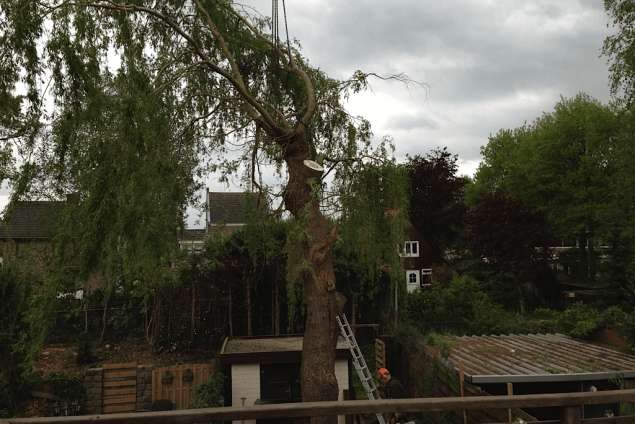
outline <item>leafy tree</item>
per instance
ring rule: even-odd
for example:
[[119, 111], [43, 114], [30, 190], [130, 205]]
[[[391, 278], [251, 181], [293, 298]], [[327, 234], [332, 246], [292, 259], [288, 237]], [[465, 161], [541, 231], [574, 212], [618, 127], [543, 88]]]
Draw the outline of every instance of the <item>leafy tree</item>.
[[461, 225], [465, 209], [464, 204], [464, 188], [467, 182], [466, 178], [457, 176], [457, 156], [452, 154], [445, 148], [433, 150], [425, 156], [417, 156], [407, 159], [406, 168], [408, 173], [410, 188], [410, 222], [420, 232], [431, 247], [434, 256], [433, 260], [438, 261], [442, 259], [444, 250], [461, 235]]
[[340, 222], [341, 237], [337, 244], [337, 268], [342, 278], [342, 284], [360, 304], [374, 306], [372, 319], [387, 319], [391, 310], [394, 320], [396, 312], [393, 307], [395, 296], [401, 297], [405, 295], [402, 268], [399, 253], [399, 247], [404, 239], [408, 206], [408, 184], [407, 175], [404, 168], [393, 163], [385, 163], [366, 167], [355, 172], [352, 181], [340, 195], [342, 207]]
[[619, 180], [628, 177], [625, 167], [620, 164], [622, 160], [617, 152], [627, 148], [625, 141], [618, 136], [620, 127], [618, 114], [611, 108], [603, 105], [583, 93], [572, 99], [563, 99], [556, 106], [553, 112], [545, 114], [533, 123], [514, 130], [502, 130], [490, 139], [488, 145], [482, 149], [483, 161], [479, 167], [469, 197], [472, 202], [484, 193], [504, 192], [516, 197], [529, 207], [545, 215], [554, 239], [579, 246], [579, 260], [582, 265], [579, 278], [594, 279], [596, 274], [597, 254], [593, 247], [606, 241], [610, 233], [623, 223], [621, 214], [625, 209], [623, 193], [615, 189]]
[[628, 105], [632, 105], [635, 94], [635, 35], [632, 30], [635, 23], [635, 6], [632, 0], [604, 0], [604, 5], [612, 25], [615, 31], [605, 39], [603, 46], [603, 54], [608, 57], [611, 63], [609, 68], [610, 76], [611, 89], [614, 94], [619, 94], [621, 89], [623, 99]]
[[34, 324], [35, 317], [32, 310], [34, 301], [33, 294], [37, 287], [37, 281], [20, 274], [12, 267], [6, 265], [0, 268], [0, 320], [0, 416], [13, 416], [16, 412], [19, 403], [23, 398], [31, 373], [31, 364], [34, 355], [42, 341], [42, 334]]
[[547, 260], [549, 253], [547, 249], [548, 237], [544, 218], [524, 205], [516, 199], [504, 194], [495, 193], [483, 196], [476, 205], [469, 209], [466, 216], [466, 233], [467, 245], [476, 257], [487, 262], [487, 266], [499, 276], [489, 276], [503, 283], [503, 287], [498, 287], [496, 291], [504, 296], [499, 300], [513, 298], [523, 312], [532, 292], [550, 285], [551, 279], [545, 278], [548, 274]]
[[[203, 152], [217, 160], [215, 168], [227, 174], [242, 164], [247, 166], [253, 185], [265, 188], [258, 177], [259, 163], [273, 163], [287, 178], [283, 193], [286, 208], [300, 224], [292, 239], [300, 260], [289, 267], [299, 267], [307, 313], [302, 369], [304, 401], [334, 399], [338, 398], [334, 367], [337, 332], [334, 319], [342, 303], [336, 289], [331, 249], [338, 232], [321, 211], [322, 173], [309, 161], [328, 162], [338, 180], [350, 175], [350, 167], [357, 157], [372, 155], [368, 122], [351, 118], [342, 108], [341, 97], [366, 87], [367, 75], [358, 71], [350, 81], [336, 81], [309, 65], [299, 52], [267, 34], [267, 20], [247, 13], [228, 0], [214, 1], [205, 0], [157, 2], [144, 1], [125, 3], [98, 0], [72, 2], [5, 0], [1, 3], [0, 21], [2, 48], [0, 66], [2, 98], [10, 96], [21, 104], [16, 122], [37, 121], [38, 133], [2, 131], [28, 154], [15, 184], [18, 196], [28, 192], [28, 182], [35, 176], [51, 182], [49, 153], [61, 164], [67, 152], [79, 149], [87, 142], [103, 142], [101, 119], [108, 124], [129, 118], [128, 133], [138, 144], [154, 150], [148, 143], [156, 137], [177, 152]], [[138, 206], [131, 199], [144, 187], [135, 187], [125, 196], [108, 186], [109, 170], [98, 180], [106, 184], [81, 195], [106, 201], [109, 205], [99, 214], [120, 214], [131, 220], [137, 215], [130, 212]], [[100, 107], [112, 94], [110, 61], [120, 61], [119, 78], [125, 80], [124, 88], [113, 92], [129, 101], [132, 114], [110, 120], [108, 107]], [[128, 219], [119, 222], [114, 233], [105, 216], [99, 245], [114, 249], [128, 248], [124, 235]], [[145, 250], [142, 239], [152, 244], [147, 256], [161, 241], [142, 233], [138, 239], [133, 232], [133, 244]], [[191, 190], [191, 180], [179, 182], [175, 203]], [[68, 131], [54, 131], [49, 118], [67, 120]], [[185, 162], [182, 169], [190, 172], [171, 175], [192, 175], [201, 168]], [[41, 84], [41, 78], [50, 79], [52, 106], [45, 102], [48, 84]], [[112, 157], [98, 155], [88, 165], [98, 166]], [[16, 86], [24, 87], [25, 95], [16, 97]], [[238, 149], [238, 155], [224, 155], [230, 149]], [[112, 269], [123, 269], [122, 263], [112, 263]], [[173, 218], [173, 207], [165, 212]], [[121, 155], [122, 162], [131, 156]]]

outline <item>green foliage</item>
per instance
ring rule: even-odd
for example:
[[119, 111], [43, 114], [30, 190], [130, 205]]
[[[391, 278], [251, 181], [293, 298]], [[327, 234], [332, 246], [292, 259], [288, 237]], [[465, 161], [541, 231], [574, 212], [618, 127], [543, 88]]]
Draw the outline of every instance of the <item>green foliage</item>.
[[[491, 300], [484, 290], [483, 285], [468, 277], [457, 277], [447, 285], [435, 285], [430, 289], [418, 291], [407, 296], [406, 308], [406, 321], [401, 325], [403, 334], [424, 334], [428, 344], [443, 347], [445, 334], [463, 335], [468, 334], [480, 335], [487, 334], [538, 333], [563, 333], [573, 337], [586, 339], [590, 338], [603, 328], [618, 328], [632, 341], [635, 334], [632, 330], [633, 313], [627, 313], [618, 306], [614, 306], [601, 311], [592, 305], [575, 304], [561, 311], [553, 309], [539, 308], [523, 315], [514, 314], [507, 311], [499, 304]], [[414, 335], [400, 338], [405, 340], [417, 338]], [[408, 332], [402, 328], [411, 328]]]
[[491, 137], [487, 145], [482, 149], [483, 161], [477, 171], [470, 199], [476, 199], [478, 193], [501, 191], [512, 195], [530, 207], [546, 213], [556, 235], [560, 237], [573, 237], [585, 231], [599, 232], [602, 222], [601, 215], [607, 212], [607, 189], [614, 174], [614, 156], [615, 136], [619, 127], [614, 111], [585, 95], [581, 94], [572, 99], [563, 99], [556, 106], [554, 112], [543, 115], [532, 124], [513, 130], [503, 130]]
[[611, 33], [605, 40], [603, 46], [603, 54], [608, 57], [610, 64], [609, 68], [610, 74], [611, 89], [613, 94], [620, 95], [627, 103], [632, 104], [635, 94], [635, 58], [634, 54], [635, 46], [635, 35], [632, 30], [635, 24], [635, 9], [632, 0], [604, 0], [604, 5], [608, 15], [610, 22], [614, 29]]
[[64, 401], [84, 403], [86, 396], [86, 390], [81, 379], [78, 377], [58, 373], [54, 373], [42, 378], [37, 379], [36, 384], [47, 386], [53, 393]]
[[422, 333], [436, 332], [458, 334], [501, 334], [509, 332], [515, 325], [517, 318], [503, 309], [500, 305], [492, 301], [478, 282], [468, 277], [455, 277], [448, 285], [434, 285], [429, 289], [416, 291], [406, 297], [405, 312], [406, 320]]
[[576, 338], [587, 338], [600, 328], [603, 323], [602, 314], [596, 309], [590, 306], [582, 304], [576, 304], [562, 312], [558, 318], [558, 326], [564, 333]]
[[409, 216], [411, 224], [425, 237], [426, 244], [430, 245], [432, 258], [435, 262], [441, 260], [447, 248], [456, 246], [462, 232], [462, 223], [465, 210], [464, 199], [464, 188], [467, 182], [466, 178], [457, 175], [458, 169], [458, 157], [448, 152], [446, 148], [433, 150], [425, 156], [419, 156], [409, 157], [405, 166], [408, 175], [409, 191]]
[[0, 416], [9, 415], [15, 411], [24, 383], [24, 378], [29, 370], [29, 357], [26, 344], [30, 341], [25, 339], [28, 333], [28, 326], [27, 317], [29, 305], [29, 289], [26, 281], [19, 279], [16, 272], [3, 266], [0, 270], [0, 313]]
[[480, 275], [493, 299], [510, 307], [517, 304], [521, 312], [538, 303], [549, 304], [549, 292], [553, 285], [552, 273], [549, 267], [548, 235], [544, 218], [538, 213], [511, 196], [501, 193], [486, 193], [469, 209], [465, 217], [466, 243], [471, 253], [476, 259], [476, 263], [467, 271], [473, 275]]
[[[502, 193], [517, 199], [530, 210], [545, 217], [549, 236], [555, 242], [571, 246], [577, 244], [580, 248], [570, 253], [575, 254], [572, 279], [594, 283], [600, 279], [619, 290], [623, 299], [629, 299], [632, 287], [635, 258], [635, 238], [632, 230], [635, 183], [633, 162], [627, 159], [633, 155], [632, 128], [632, 111], [604, 105], [584, 94], [580, 94], [573, 98], [561, 100], [550, 113], [546, 113], [532, 123], [516, 129], [499, 131], [482, 150], [483, 160], [468, 191], [468, 198], [472, 205], [489, 193]], [[596, 250], [599, 245], [610, 249], [609, 261], [603, 261]]]
[[224, 399], [225, 377], [223, 373], [219, 371], [214, 374], [208, 381], [196, 387], [193, 394], [192, 405], [193, 408], [204, 408], [224, 406]]
[[403, 279], [400, 260], [398, 253], [404, 238], [408, 207], [408, 194], [407, 175], [402, 167], [389, 163], [379, 166], [368, 166], [357, 171], [351, 184], [341, 196], [343, 211], [340, 221], [340, 237], [337, 248], [340, 270], [344, 270], [353, 281], [346, 281], [350, 291], [360, 296], [360, 302], [375, 302], [378, 295], [383, 292], [382, 283], [387, 275], [390, 285], [402, 283]]

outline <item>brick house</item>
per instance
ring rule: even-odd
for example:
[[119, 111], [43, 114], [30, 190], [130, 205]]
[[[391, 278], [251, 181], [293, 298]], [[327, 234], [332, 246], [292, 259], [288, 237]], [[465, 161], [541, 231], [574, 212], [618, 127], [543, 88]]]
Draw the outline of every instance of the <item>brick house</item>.
[[10, 212], [0, 224], [0, 264], [15, 262], [28, 262], [30, 266], [34, 266], [38, 269], [42, 270], [51, 255], [52, 241], [65, 204], [63, 201], [19, 201], [14, 204]]
[[408, 225], [406, 232], [406, 239], [400, 247], [400, 255], [403, 268], [405, 272], [405, 279], [408, 294], [416, 290], [428, 287], [432, 284], [433, 278], [433, 270], [430, 249], [424, 238], [412, 225]]

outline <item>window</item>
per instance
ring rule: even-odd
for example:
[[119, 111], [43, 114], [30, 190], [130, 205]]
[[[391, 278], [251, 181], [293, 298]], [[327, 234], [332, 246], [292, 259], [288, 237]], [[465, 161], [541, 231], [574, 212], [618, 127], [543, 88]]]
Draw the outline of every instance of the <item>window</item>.
[[432, 269], [430, 268], [425, 268], [421, 270], [421, 276], [422, 274], [421, 281], [421, 287], [427, 287], [432, 285]]
[[404, 252], [403, 256], [406, 257], [419, 257], [419, 242], [417, 241], [406, 241], [404, 245]]
[[419, 272], [418, 270], [407, 270], [406, 273], [406, 277], [407, 289], [408, 293], [412, 292], [420, 287], [420, 283]]

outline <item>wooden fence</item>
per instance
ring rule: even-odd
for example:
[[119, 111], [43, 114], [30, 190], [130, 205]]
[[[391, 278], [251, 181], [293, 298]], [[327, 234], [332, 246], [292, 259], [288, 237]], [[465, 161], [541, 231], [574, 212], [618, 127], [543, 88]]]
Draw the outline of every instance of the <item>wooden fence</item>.
[[186, 364], [174, 366], [155, 368], [152, 372], [152, 399], [153, 401], [166, 399], [172, 401], [175, 409], [186, 409], [192, 407], [192, 402], [195, 388], [202, 384], [207, 382], [214, 373], [214, 367], [210, 364], [202, 363], [200, 364]]
[[136, 390], [137, 380], [137, 363], [123, 363], [121, 364], [104, 364], [103, 369], [102, 412], [106, 414], [115, 413], [134, 412], [136, 409], [136, 401], [137, 394]]
[[222, 420], [274, 419], [283, 418], [345, 415], [395, 412], [422, 412], [520, 408], [561, 407], [563, 424], [612, 424], [635, 423], [635, 416], [628, 416], [586, 419], [581, 418], [582, 405], [635, 401], [635, 389], [613, 391], [573, 393], [503, 396], [400, 399], [396, 400], [313, 402], [243, 407], [229, 407], [142, 413], [43, 418], [31, 418], [0, 420], [0, 424], [56, 424], [60, 423], [85, 424], [100, 422], [111, 424], [184, 424], [203, 423]]

